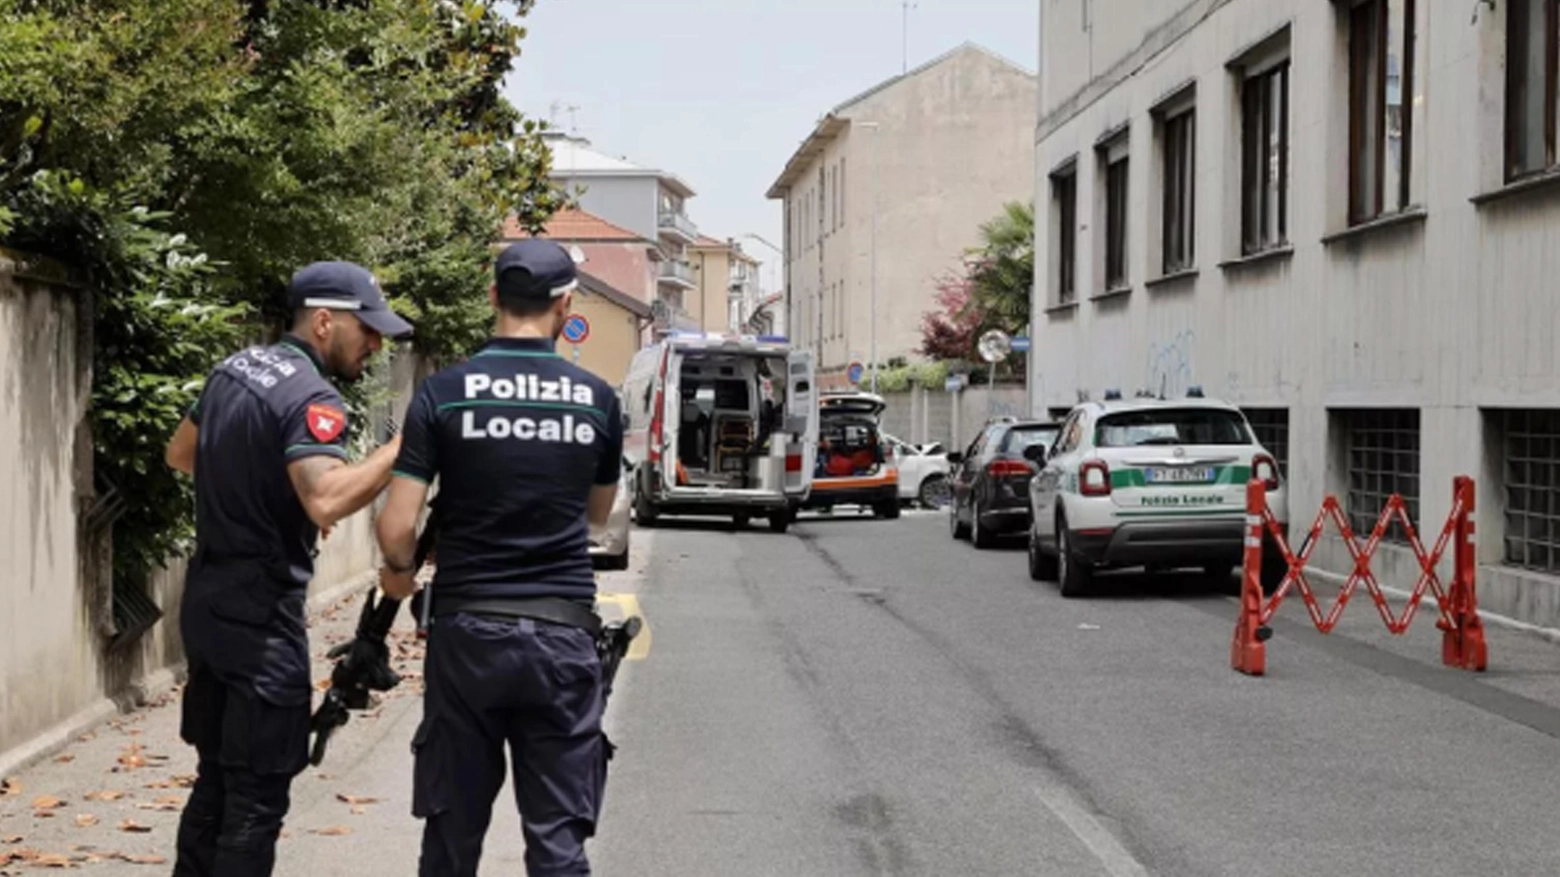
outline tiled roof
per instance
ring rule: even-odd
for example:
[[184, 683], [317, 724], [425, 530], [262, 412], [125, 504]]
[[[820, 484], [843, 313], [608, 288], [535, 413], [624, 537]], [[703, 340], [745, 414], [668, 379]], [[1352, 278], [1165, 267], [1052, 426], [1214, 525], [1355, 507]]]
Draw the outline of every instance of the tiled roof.
[[[546, 225], [542, 236], [556, 241], [630, 241], [643, 240], [640, 235], [580, 209], [566, 209], [554, 214]], [[511, 217], [506, 220], [503, 234], [504, 240], [515, 240], [532, 237]]]

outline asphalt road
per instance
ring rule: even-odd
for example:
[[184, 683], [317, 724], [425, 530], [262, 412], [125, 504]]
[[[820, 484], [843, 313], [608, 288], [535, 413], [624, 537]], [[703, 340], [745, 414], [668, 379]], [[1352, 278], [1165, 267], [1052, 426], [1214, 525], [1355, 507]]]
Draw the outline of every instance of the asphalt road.
[[628, 666], [610, 710], [621, 752], [612, 768], [605, 823], [591, 853], [600, 873], [651, 875], [1249, 875], [1543, 875], [1560, 873], [1560, 709], [1560, 648], [1527, 635], [1491, 630], [1492, 671], [1479, 677], [1441, 667], [1433, 613], [1424, 612], [1408, 636], [1391, 638], [1365, 599], [1353, 603], [1340, 630], [1325, 638], [1308, 630], [1299, 600], [1282, 608], [1264, 679], [1241, 677], [1227, 666], [1235, 603], [1195, 577], [1118, 576], [1097, 599], [1062, 600], [1052, 585], [1028, 580], [1022, 547], [985, 552], [949, 538], [944, 517], [927, 513], [894, 521], [807, 519], [785, 536], [692, 523], [657, 529], [640, 596], [655, 631], [649, 660]]
[[[609, 780], [604, 824], [589, 849], [597, 875], [729, 877], [1236, 875], [1407, 876], [1560, 874], [1560, 647], [1528, 635], [1490, 629], [1491, 672], [1479, 676], [1441, 668], [1433, 614], [1425, 612], [1407, 637], [1390, 638], [1366, 600], [1357, 600], [1334, 635], [1309, 633], [1299, 601], [1282, 609], [1263, 679], [1241, 677], [1227, 667], [1235, 604], [1195, 577], [1116, 576], [1098, 598], [1061, 600], [1052, 584], [1028, 581], [1021, 546], [985, 552], [949, 538], [942, 515], [914, 512], [897, 521], [805, 519], [784, 536], [715, 523], [673, 523], [635, 532], [634, 569], [602, 576], [603, 591], [635, 593], [651, 626], [648, 657], [625, 665], [608, 712], [608, 729], [620, 749]], [[119, 719], [0, 787], [0, 873], [32, 873], [28, 861], [3, 861], [22, 848], [100, 874], [166, 873], [192, 753], [177, 740], [177, 706], [172, 702]], [[414, 874], [421, 827], [410, 815], [410, 737], [421, 713], [415, 675], [380, 706], [341, 729], [325, 764], [297, 780], [277, 874]], [[480, 874], [523, 874], [518, 820], [507, 789], [499, 798]], [[316, 655], [349, 633], [358, 597], [314, 620]], [[416, 672], [418, 648], [401, 633], [396, 645], [403, 669]]]

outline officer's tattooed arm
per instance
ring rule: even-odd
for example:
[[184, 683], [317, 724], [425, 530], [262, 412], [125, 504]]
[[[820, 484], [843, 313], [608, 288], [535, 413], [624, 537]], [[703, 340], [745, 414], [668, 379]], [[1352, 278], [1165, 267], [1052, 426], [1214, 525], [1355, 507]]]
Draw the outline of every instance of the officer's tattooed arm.
[[318, 455], [303, 458], [288, 465], [288, 472], [295, 490], [308, 516], [320, 528], [326, 528], [368, 506], [389, 482], [391, 467], [400, 449], [401, 436], [397, 436], [388, 443], [378, 448], [359, 464], [349, 464], [332, 456]]
[[197, 427], [187, 415], [181, 422], [167, 446], [165, 453], [165, 461], [168, 466], [187, 475], [193, 474], [196, 455], [197, 439]]

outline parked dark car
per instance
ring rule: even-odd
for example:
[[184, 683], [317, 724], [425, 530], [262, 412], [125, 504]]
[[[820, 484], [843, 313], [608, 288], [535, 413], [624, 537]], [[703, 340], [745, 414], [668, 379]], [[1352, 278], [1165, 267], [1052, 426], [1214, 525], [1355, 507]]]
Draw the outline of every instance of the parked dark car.
[[974, 441], [962, 452], [949, 452], [951, 494], [949, 506], [951, 535], [956, 539], [969, 538], [978, 549], [992, 547], [1000, 537], [1027, 533], [1031, 514], [1028, 496], [1028, 485], [1036, 470], [1025, 454], [1025, 449], [1036, 445], [1051, 446], [1061, 426], [1051, 421], [1004, 418], [989, 422]]

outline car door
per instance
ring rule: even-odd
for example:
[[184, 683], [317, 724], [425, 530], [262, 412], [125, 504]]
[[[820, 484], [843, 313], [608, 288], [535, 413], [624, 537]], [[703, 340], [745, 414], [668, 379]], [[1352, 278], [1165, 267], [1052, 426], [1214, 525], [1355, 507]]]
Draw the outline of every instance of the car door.
[[1055, 542], [1054, 523], [1056, 504], [1063, 477], [1064, 457], [1075, 450], [1081, 433], [1081, 419], [1084, 413], [1079, 410], [1071, 413], [1062, 425], [1041, 469], [1031, 481], [1031, 504], [1032, 518], [1037, 535], [1042, 543], [1049, 545]]
[[953, 512], [961, 521], [967, 517], [964, 512], [971, 506], [976, 477], [980, 471], [980, 460], [989, 440], [990, 428], [981, 432], [965, 451], [952, 480], [952, 490]]

